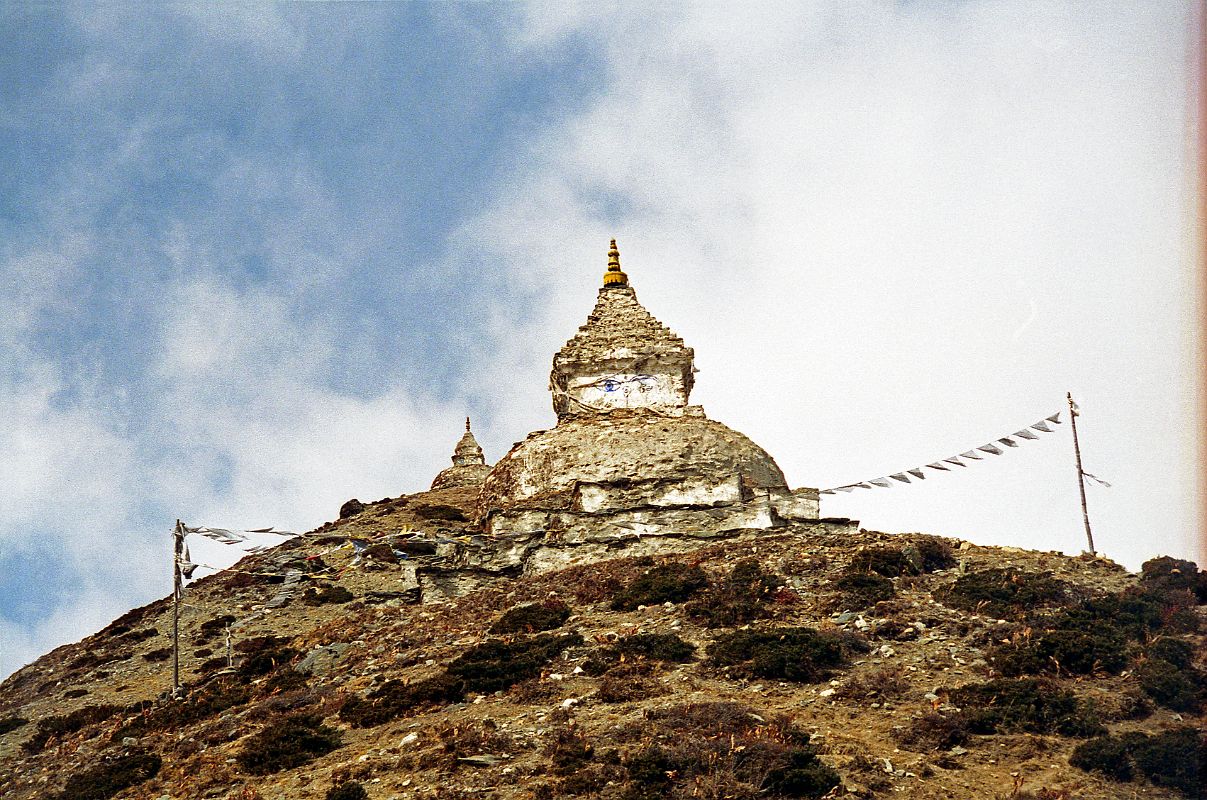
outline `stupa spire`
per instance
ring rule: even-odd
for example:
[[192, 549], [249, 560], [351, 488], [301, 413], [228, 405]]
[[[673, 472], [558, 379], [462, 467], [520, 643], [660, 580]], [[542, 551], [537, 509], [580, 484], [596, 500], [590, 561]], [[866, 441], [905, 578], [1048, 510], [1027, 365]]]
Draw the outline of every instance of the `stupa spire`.
[[619, 287], [629, 286], [627, 276], [621, 269], [618, 250], [616, 241], [613, 237], [610, 242], [610, 249], [608, 253], [608, 260], [607, 269], [604, 276], [603, 283], [604, 288]]

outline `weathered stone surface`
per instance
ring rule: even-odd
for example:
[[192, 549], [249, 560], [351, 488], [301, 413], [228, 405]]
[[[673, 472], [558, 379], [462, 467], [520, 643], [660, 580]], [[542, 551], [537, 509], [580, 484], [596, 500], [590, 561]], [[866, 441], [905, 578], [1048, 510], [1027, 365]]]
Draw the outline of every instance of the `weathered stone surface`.
[[587, 321], [554, 358], [550, 380], [554, 409], [560, 420], [583, 413], [593, 413], [614, 408], [654, 408], [669, 414], [683, 414], [694, 382], [693, 350], [685, 346], [681, 339], [656, 319], [638, 302], [633, 288], [626, 285], [600, 288], [597, 303]]

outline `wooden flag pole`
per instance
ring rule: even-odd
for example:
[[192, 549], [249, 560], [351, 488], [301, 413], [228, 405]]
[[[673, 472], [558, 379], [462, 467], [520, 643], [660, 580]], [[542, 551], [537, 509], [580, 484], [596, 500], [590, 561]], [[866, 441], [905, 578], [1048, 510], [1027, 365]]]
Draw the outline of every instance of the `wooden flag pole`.
[[1070, 391], [1067, 396], [1074, 445], [1077, 474], [1084, 525], [1088, 544], [1088, 552], [1092, 554], [1096, 552], [1092, 536], [1087, 504], [1083, 470], [1076, 423], [1078, 413]]
[[173, 685], [172, 697], [177, 697], [180, 693], [179, 646], [179, 614], [182, 589], [181, 560], [183, 553], [184, 534], [182, 522], [178, 518], [174, 531], [173, 584]]

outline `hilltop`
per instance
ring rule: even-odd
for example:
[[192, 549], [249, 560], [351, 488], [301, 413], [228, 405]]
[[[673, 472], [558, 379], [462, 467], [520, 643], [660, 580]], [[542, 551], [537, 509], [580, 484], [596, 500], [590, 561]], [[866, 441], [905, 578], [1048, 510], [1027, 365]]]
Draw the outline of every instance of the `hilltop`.
[[[462, 800], [469, 798], [840, 797], [1115, 799], [1200, 797], [1205, 579], [1189, 562], [1156, 559], [1138, 576], [1103, 558], [990, 547], [920, 534], [884, 534], [828, 521], [682, 537], [628, 538], [534, 568], [532, 542], [477, 536], [471, 522], [477, 489], [453, 488], [346, 506], [340, 519], [193, 584], [185, 592], [181, 623], [183, 699], [171, 699], [171, 600], [132, 610], [92, 637], [51, 652], [0, 684], [0, 784], [8, 798], [344, 798]], [[231, 626], [232, 659], [228, 667], [225, 630]]]

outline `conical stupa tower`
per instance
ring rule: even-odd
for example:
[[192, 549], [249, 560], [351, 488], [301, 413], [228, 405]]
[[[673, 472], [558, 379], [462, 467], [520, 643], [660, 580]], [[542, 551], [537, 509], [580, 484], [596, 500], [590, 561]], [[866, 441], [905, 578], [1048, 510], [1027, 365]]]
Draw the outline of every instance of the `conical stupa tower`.
[[465, 424], [465, 432], [455, 447], [452, 459], [453, 465], [440, 472], [433, 481], [431, 489], [435, 490], [480, 485], [490, 470], [486, 462], [481, 448], [472, 433], [470, 420], [467, 416]]

